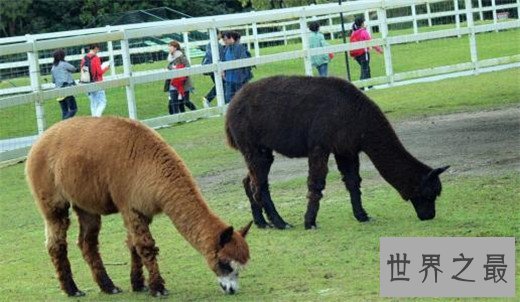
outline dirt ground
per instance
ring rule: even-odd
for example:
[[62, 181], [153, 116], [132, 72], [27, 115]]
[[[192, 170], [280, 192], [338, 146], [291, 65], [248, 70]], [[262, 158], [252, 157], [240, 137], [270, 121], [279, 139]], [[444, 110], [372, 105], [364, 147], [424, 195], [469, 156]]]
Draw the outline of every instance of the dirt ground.
[[[520, 172], [520, 105], [503, 109], [466, 113], [461, 113], [429, 117], [398, 122], [393, 125], [400, 139], [409, 152], [431, 167], [451, 166], [447, 173], [463, 175], [492, 175], [512, 171]], [[281, 181], [307, 176], [307, 159], [289, 159], [277, 154], [270, 175], [270, 181]], [[231, 181], [236, 182], [245, 176], [247, 170], [243, 167], [229, 169], [213, 174], [199, 177], [198, 182], [204, 191]], [[376, 171], [367, 156], [362, 154], [361, 174], [365, 181], [382, 181], [379, 176], [367, 179], [365, 171]], [[332, 155], [329, 161], [330, 171], [337, 170]]]

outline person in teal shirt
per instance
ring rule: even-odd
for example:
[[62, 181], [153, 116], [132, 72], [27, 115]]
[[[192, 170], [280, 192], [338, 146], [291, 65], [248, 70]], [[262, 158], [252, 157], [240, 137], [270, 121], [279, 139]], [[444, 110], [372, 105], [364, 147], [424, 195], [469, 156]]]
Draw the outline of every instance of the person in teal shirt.
[[[319, 32], [320, 24], [316, 21], [314, 21], [309, 24], [309, 29], [311, 32], [309, 36], [309, 47], [312, 48], [324, 47], [330, 45], [326, 41], [323, 34]], [[318, 72], [320, 77], [327, 77], [328, 73], [328, 64], [330, 61], [330, 54], [323, 54], [311, 56], [311, 60], [312, 66], [316, 68]]]

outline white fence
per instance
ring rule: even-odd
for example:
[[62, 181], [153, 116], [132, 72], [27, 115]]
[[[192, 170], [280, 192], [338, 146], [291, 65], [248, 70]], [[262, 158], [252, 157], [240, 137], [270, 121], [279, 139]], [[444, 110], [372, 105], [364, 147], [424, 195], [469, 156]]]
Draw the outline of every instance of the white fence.
[[[475, 34], [479, 33], [520, 28], [519, 19], [498, 22], [500, 10], [513, 9], [520, 10], [520, 1], [499, 5], [492, 0], [492, 6], [483, 7], [480, 0], [478, 7], [472, 7], [472, 0], [392, 0], [364, 0], [339, 4], [330, 4], [237, 14], [167, 21], [48, 34], [0, 39], [0, 57], [15, 54], [26, 54], [30, 73], [30, 86], [11, 89], [9, 93], [27, 92], [0, 98], [0, 109], [31, 103], [35, 103], [38, 134], [42, 133], [46, 127], [43, 105], [45, 101], [69, 95], [76, 95], [98, 90], [125, 86], [129, 117], [137, 119], [139, 115], [136, 108], [135, 85], [160, 81], [176, 77], [213, 72], [216, 80], [218, 107], [204, 109], [177, 115], [165, 116], [144, 120], [149, 126], [158, 127], [184, 120], [221, 114], [225, 111], [221, 73], [229, 69], [299, 59], [303, 61], [306, 75], [312, 75], [310, 55], [345, 52], [354, 49], [379, 45], [384, 48], [385, 75], [361, 82], [355, 81], [357, 85], [397, 85], [433, 76], [460, 73], [470, 74], [520, 66], [520, 54], [483, 60], [478, 57]], [[46, 59], [39, 59], [39, 53], [48, 50], [100, 42], [108, 43], [109, 51], [101, 55], [112, 57], [121, 54], [124, 73], [111, 75], [103, 82], [57, 89], [41, 82], [40, 65]], [[176, 33], [182, 33], [184, 37], [192, 31], [209, 31], [214, 64], [169, 71], [162, 69], [140, 72], [133, 72], [130, 57], [131, 52], [147, 51], [147, 49], [129, 49], [129, 40], [139, 38]], [[392, 45], [465, 35], [469, 37], [470, 61], [459, 64], [398, 73], [394, 72], [392, 64]], [[307, 42], [307, 22], [316, 19], [331, 19], [340, 13], [349, 16], [360, 14], [368, 16], [377, 14], [377, 19], [370, 21], [370, 25], [379, 28], [382, 37], [368, 42], [344, 43], [309, 50]], [[251, 27], [253, 34], [244, 37], [242, 41], [254, 45], [256, 55], [252, 58], [229, 62], [218, 62], [216, 29]], [[302, 49], [267, 55], [261, 55], [260, 42], [276, 40], [286, 42], [291, 39], [301, 39]], [[2, 142], [15, 146], [0, 152], [0, 161], [25, 155], [35, 137], [25, 137]], [[455, 20], [454, 28], [419, 33], [417, 22], [426, 19], [431, 26], [433, 18], [452, 16]], [[431, 3], [452, 2], [454, 10], [433, 13], [428, 9], [425, 14], [416, 14], [415, 6], [425, 5], [429, 9]], [[413, 22], [413, 34], [389, 36], [388, 24]], [[413, 13], [409, 16], [387, 19], [387, 10], [408, 7]], [[475, 26], [474, 15], [482, 16], [485, 11], [492, 11], [493, 23]], [[258, 34], [258, 27], [275, 25], [283, 29], [279, 32]], [[337, 34], [340, 30], [339, 25], [330, 20], [329, 25], [322, 27], [322, 31]], [[122, 49], [114, 51], [110, 45], [115, 41], [119, 41]], [[294, 27], [296, 23], [299, 28], [286, 30], [287, 26]], [[185, 38], [185, 46], [189, 50], [190, 46]], [[461, 15], [465, 20], [465, 24], [461, 23]]]

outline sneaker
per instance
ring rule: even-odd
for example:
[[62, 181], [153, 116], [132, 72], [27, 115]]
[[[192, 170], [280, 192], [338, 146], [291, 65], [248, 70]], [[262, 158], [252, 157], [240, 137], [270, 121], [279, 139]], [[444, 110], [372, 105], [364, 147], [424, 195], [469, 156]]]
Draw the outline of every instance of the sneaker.
[[202, 103], [204, 108], [210, 108], [210, 104], [208, 100], [204, 97], [203, 98]]

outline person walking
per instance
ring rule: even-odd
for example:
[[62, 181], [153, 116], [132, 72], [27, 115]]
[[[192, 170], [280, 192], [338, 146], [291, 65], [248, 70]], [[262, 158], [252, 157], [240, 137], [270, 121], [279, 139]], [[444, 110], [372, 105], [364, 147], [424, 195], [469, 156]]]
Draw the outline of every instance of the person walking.
[[[215, 78], [213, 72], [211, 72], [203, 75], [209, 75], [213, 84], [213, 86], [212, 87], [205, 96], [202, 101], [203, 105], [205, 108], [209, 108], [211, 102], [216, 96]], [[213, 63], [211, 46], [211, 42], [209, 42], [206, 46], [205, 51], [205, 55], [202, 61], [202, 65], [206, 65], [211, 64]], [[220, 57], [223, 51], [224, 47], [220, 42], [222, 36], [221, 32], [217, 30], [217, 41], [219, 41], [218, 46], [219, 57]]]
[[[369, 48], [361, 48], [361, 49], [350, 50], [350, 56], [356, 60], [360, 66], [360, 80], [368, 79], [371, 78], [370, 63], [370, 57]], [[365, 20], [363, 17], [360, 16], [355, 18], [355, 20], [352, 26], [352, 32], [350, 38], [350, 42], [368, 41], [372, 39], [369, 33], [366, 29]], [[374, 46], [373, 48], [380, 54], [383, 52], [380, 46]], [[368, 89], [372, 87], [373, 86], [369, 86]], [[364, 89], [364, 87], [361, 88]]]
[[[171, 79], [169, 89], [169, 98], [168, 109], [170, 114], [185, 112], [185, 106], [192, 110], [197, 110], [196, 106], [190, 101], [190, 92], [193, 88], [191, 80], [189, 76], [179, 77]], [[190, 63], [182, 51], [179, 41], [172, 40], [169, 44], [168, 69], [180, 69], [190, 67]]]
[[[320, 24], [316, 21], [312, 21], [308, 27], [311, 32], [309, 36], [309, 48], [317, 48], [326, 46], [330, 45], [326, 41], [324, 35], [319, 32]], [[332, 52], [331, 54], [324, 54], [311, 56], [311, 62], [312, 66], [316, 68], [320, 77], [328, 77], [328, 65], [333, 56]]]
[[[96, 43], [89, 46], [89, 52], [82, 60], [80, 65], [82, 69], [84, 65], [88, 66], [90, 77], [90, 82], [99, 82], [103, 81], [103, 74], [109, 69], [109, 65], [102, 67], [101, 63], [101, 59], [97, 55], [100, 49], [100, 45]], [[107, 102], [106, 95], [104, 90], [89, 92], [88, 95], [90, 102], [91, 116], [98, 117], [102, 116], [103, 112], [106, 107]]]
[[[76, 67], [65, 61], [65, 52], [63, 49], [59, 49], [53, 52], [54, 59], [51, 71], [52, 82], [55, 84], [55, 87], [60, 88], [75, 85], [74, 80], [72, 76], [72, 72], [76, 71]], [[58, 100], [61, 108], [63, 120], [73, 117], [77, 111], [77, 105], [75, 97], [71, 95], [64, 98], [59, 98]]]
[[[236, 92], [245, 84], [252, 79], [253, 75], [251, 71], [251, 67], [241, 67], [243, 68], [230, 69], [225, 71], [223, 77], [225, 82], [224, 85], [225, 103], [228, 104], [232, 99]], [[223, 62], [252, 57], [244, 45], [240, 44], [240, 33], [233, 31], [228, 31], [223, 34], [223, 38], [225, 45], [221, 59]]]

